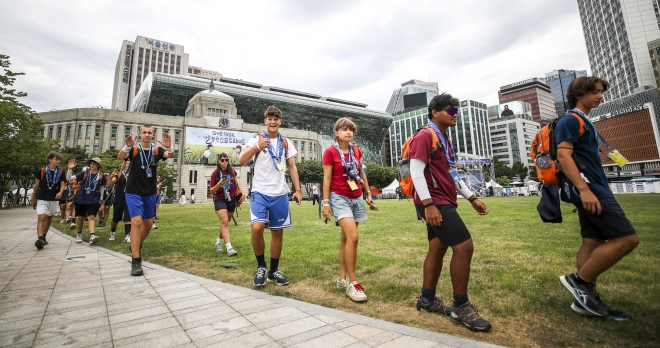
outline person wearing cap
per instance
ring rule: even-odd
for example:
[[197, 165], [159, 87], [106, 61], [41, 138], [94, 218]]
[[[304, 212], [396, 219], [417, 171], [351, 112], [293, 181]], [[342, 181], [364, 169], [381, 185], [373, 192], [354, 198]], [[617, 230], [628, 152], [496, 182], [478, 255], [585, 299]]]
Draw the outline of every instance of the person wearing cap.
[[111, 187], [115, 183], [108, 181], [100, 171], [101, 167], [101, 158], [93, 158], [88, 161], [89, 170], [73, 175], [72, 170], [76, 167], [75, 159], [71, 159], [68, 164], [67, 180], [75, 179], [80, 184], [79, 191], [75, 199], [76, 205], [75, 207], [77, 232], [76, 243], [82, 243], [83, 237], [83, 219], [86, 217], [88, 221], [90, 234], [89, 239], [89, 244], [93, 245], [97, 243], [99, 238], [95, 233], [95, 218], [100, 208], [101, 194], [101, 187]]
[[140, 141], [137, 143], [137, 136], [129, 135], [125, 140], [125, 145], [118, 155], [117, 159], [124, 160], [128, 157], [131, 161], [128, 170], [125, 194], [126, 202], [131, 219], [130, 245], [129, 249], [132, 255], [132, 261], [131, 276], [138, 276], [143, 275], [141, 264], [142, 260], [140, 250], [143, 243], [150, 232], [155, 214], [157, 183], [157, 170], [158, 162], [176, 156], [171, 146], [171, 138], [168, 133], [162, 132], [163, 141], [157, 141], [163, 147], [152, 144], [154, 133], [153, 125], [142, 125], [140, 129]]

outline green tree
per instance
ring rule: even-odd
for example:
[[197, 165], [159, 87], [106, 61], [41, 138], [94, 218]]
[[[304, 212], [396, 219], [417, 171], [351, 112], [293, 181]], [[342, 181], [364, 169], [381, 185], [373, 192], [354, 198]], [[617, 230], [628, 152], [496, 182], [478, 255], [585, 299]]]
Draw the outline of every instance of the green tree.
[[370, 186], [374, 186], [382, 189], [392, 183], [397, 176], [397, 168], [388, 166], [384, 167], [378, 164], [374, 163], [367, 163], [366, 166], [367, 171], [367, 175]]
[[528, 168], [522, 162], [518, 161], [514, 163], [511, 169], [511, 170], [514, 175], [519, 175], [521, 180], [523, 183], [525, 179], [528, 175]]
[[89, 157], [94, 157], [98, 156], [101, 159], [103, 171], [110, 173], [113, 171], [119, 171], [120, 168], [123, 161], [118, 159], [117, 156], [120, 150], [114, 149], [109, 149], [97, 155], [92, 155]]
[[167, 197], [173, 197], [173, 183], [176, 176], [174, 172], [174, 166], [169, 164], [165, 161], [160, 161], [158, 164], [157, 173], [161, 178], [161, 182], [165, 181], [164, 188], [166, 188], [165, 195]]
[[495, 173], [495, 177], [498, 178], [504, 176], [509, 177], [509, 178], [513, 176], [512, 169], [502, 162], [496, 157], [494, 157], [493, 160], [493, 164]]
[[511, 181], [510, 181], [509, 177], [505, 176], [500, 176], [502, 177], [497, 177], [495, 180], [499, 185], [504, 186], [509, 185]]
[[67, 164], [70, 159], [75, 159], [76, 163], [76, 167], [71, 171], [75, 174], [79, 172], [83, 167], [87, 165], [87, 161], [90, 156], [86, 153], [84, 149], [78, 146], [72, 147], [61, 150], [60, 153], [63, 157], [62, 164], [61, 163], [62, 168], [65, 168]]
[[323, 167], [321, 162], [313, 160], [307, 160], [296, 163], [296, 167], [298, 171], [299, 179], [302, 187], [304, 185], [306, 191], [308, 195], [311, 195], [312, 185], [317, 182], [322, 187], [323, 177]]

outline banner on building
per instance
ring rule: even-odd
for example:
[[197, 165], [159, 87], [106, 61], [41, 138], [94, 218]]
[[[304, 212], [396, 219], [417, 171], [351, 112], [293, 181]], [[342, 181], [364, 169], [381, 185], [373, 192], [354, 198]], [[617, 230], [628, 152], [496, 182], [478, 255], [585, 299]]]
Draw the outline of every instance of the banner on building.
[[238, 160], [248, 141], [258, 133], [242, 132], [207, 128], [185, 127], [185, 147], [184, 164], [203, 164], [216, 165], [217, 161], [217, 156], [222, 153], [227, 153], [231, 165], [238, 165]]

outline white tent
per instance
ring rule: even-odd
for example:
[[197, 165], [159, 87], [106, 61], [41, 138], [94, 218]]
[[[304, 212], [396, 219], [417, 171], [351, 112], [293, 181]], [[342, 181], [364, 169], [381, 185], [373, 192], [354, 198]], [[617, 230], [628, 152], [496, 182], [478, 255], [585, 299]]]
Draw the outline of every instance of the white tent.
[[382, 194], [395, 193], [396, 193], [396, 188], [399, 187], [399, 181], [395, 178], [393, 182], [388, 186], [382, 189]]
[[486, 187], [490, 187], [492, 186], [496, 188], [502, 188], [502, 186], [498, 184], [498, 183], [491, 179], [491, 181], [487, 182], [486, 183]]

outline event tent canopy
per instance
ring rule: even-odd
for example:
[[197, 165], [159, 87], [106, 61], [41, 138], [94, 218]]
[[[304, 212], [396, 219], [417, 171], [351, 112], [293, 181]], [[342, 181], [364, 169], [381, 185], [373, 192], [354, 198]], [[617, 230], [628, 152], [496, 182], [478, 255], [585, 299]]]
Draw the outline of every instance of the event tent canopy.
[[382, 193], [385, 194], [392, 193], [396, 193], [396, 188], [399, 187], [399, 181], [395, 178], [393, 182], [388, 186], [382, 189]]

